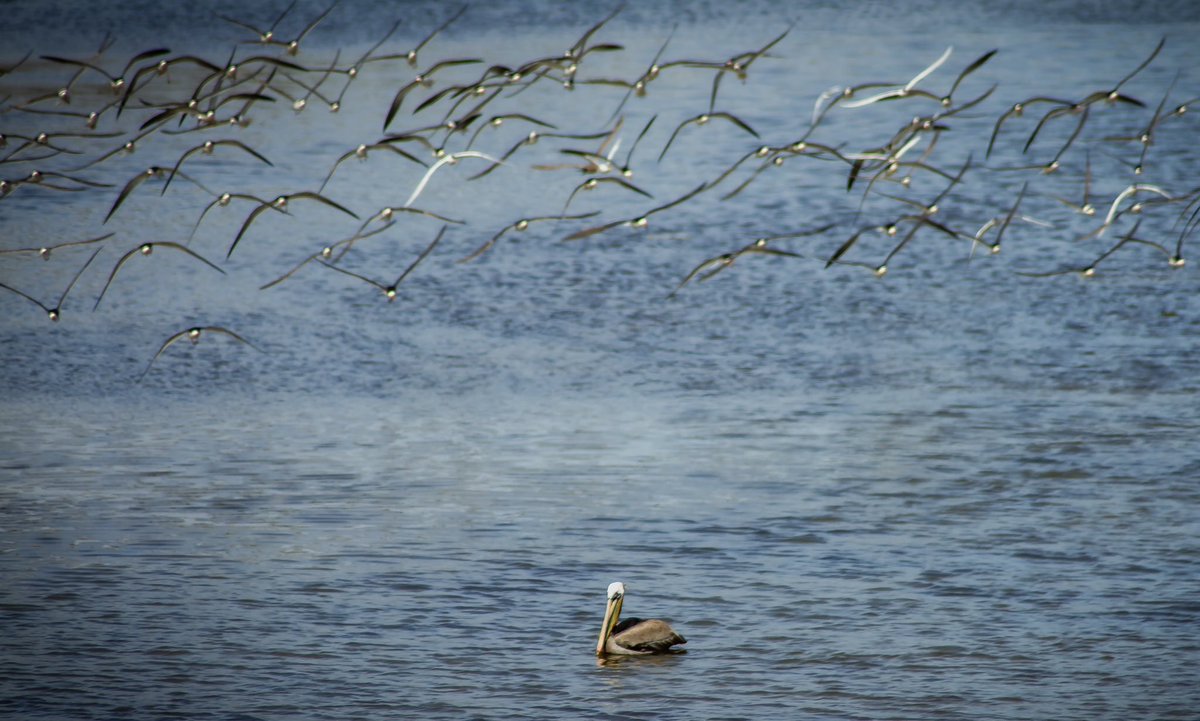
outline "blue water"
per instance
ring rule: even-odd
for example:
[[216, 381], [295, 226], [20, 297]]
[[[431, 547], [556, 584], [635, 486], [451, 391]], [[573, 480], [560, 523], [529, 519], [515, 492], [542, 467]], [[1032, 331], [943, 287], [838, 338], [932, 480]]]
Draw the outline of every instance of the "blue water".
[[[224, 63], [234, 43], [252, 38], [217, 14], [268, 26], [288, 4], [5, 4], [0, 67], [31, 58], [0, 80], [0, 179], [54, 170], [114, 186], [71, 193], [24, 184], [0, 199], [0, 251], [113, 235], [95, 245], [0, 255], [0, 281], [50, 306], [98, 247], [53, 324], [33, 302], [0, 288], [0, 715], [9, 718], [484, 718], [1193, 719], [1200, 704], [1200, 503], [1198, 295], [1190, 234], [1180, 269], [1147, 243], [1129, 243], [1098, 264], [1094, 277], [1024, 275], [1086, 266], [1131, 230], [1173, 251], [1195, 188], [1198, 107], [1160, 122], [1141, 176], [1130, 172], [1140, 147], [1108, 139], [1143, 129], [1170, 87], [1166, 109], [1200, 95], [1197, 11], [1187, 2], [1132, 9], [1085, 3], [806, 6], [769, 3], [654, 3], [627, 7], [594, 37], [625, 49], [584, 58], [578, 79], [636, 79], [670, 35], [663, 59], [723, 60], [797, 27], [739, 80], [724, 78], [717, 101], [761, 136], [717, 120], [683, 129], [661, 163], [656, 158], [678, 123], [708, 109], [712, 70], [668, 69], [622, 108], [620, 160], [651, 117], [629, 179], [655, 199], [607, 186], [575, 195], [569, 212], [599, 215], [507, 232], [480, 258], [457, 262], [519, 218], [558, 214], [583, 173], [531, 166], [579, 161], [560, 148], [596, 148], [600, 141], [543, 138], [479, 181], [476, 158], [437, 171], [414, 205], [458, 220], [389, 301], [372, 285], [310, 262], [278, 286], [259, 289], [387, 206], [403, 205], [424, 171], [386, 152], [342, 163], [323, 192], [361, 219], [308, 200], [261, 214], [225, 258], [254, 203], [236, 200], [197, 219], [213, 197], [186, 179], [144, 182], [104, 221], [125, 182], [206, 139], [235, 138], [272, 160], [270, 167], [230, 147], [192, 156], [180, 169], [212, 191], [274, 196], [317, 188], [343, 153], [379, 139], [390, 99], [416, 72], [402, 60], [368, 64], [332, 114], [318, 97], [294, 112], [299, 85], [282, 80], [245, 127], [145, 136], [135, 152], [70, 172], [122, 144], [153, 111], [135, 103], [93, 130], [121, 137], [58, 138], [71, 152], [36, 160], [7, 155], [36, 132], [87, 132], [80, 118], [23, 113], [17, 106], [64, 83], [73, 71], [38, 56], [91, 57], [109, 28], [117, 42], [95, 61], [114, 72], [133, 54], [159, 45]], [[995, 47], [998, 54], [964, 80], [956, 98], [993, 94], [948, 124], [927, 162], [952, 174], [973, 163], [934, 218], [969, 235], [1028, 191], [998, 255], [927, 228], [889, 261], [887, 274], [825, 261], [852, 233], [914, 209], [881, 193], [924, 202], [946, 188], [945, 178], [915, 170], [910, 189], [885, 180], [847, 192], [845, 164], [793, 156], [722, 201], [757, 165], [636, 229], [621, 227], [568, 243], [571, 231], [637, 216], [706, 182], [761, 145], [785, 145], [805, 135], [816, 98], [831, 86], [906, 81], [952, 46], [951, 58], [918, 86], [944, 92], [969, 62]], [[474, 6], [420, 52], [419, 67], [456, 57], [510, 64], [563, 51], [612, 6], [493, 3]], [[315, 68], [352, 62], [402, 19], [381, 52], [404, 53], [459, 6], [345, 1], [305, 39], [294, 61]], [[1162, 52], [1123, 89], [1146, 106], [1097, 104], [1056, 174], [1002, 169], [1049, 162], [1074, 121], [1051, 122], [1026, 154], [1021, 146], [1047, 106], [1005, 123], [991, 157], [983, 157], [998, 116], [1034, 95], [1074, 98], [1114, 85], [1167, 37]], [[608, 582], [628, 584], [627, 614], [668, 619], [688, 640], [685, 654], [599, 663], [593, 653]], [[623, 88], [542, 82], [483, 111], [521, 112], [576, 134], [608, 130]], [[387, 285], [403, 272], [443, 227], [441, 220], [405, 214], [387, 232], [359, 241], [338, 265]], [[830, 111], [810, 139], [851, 152], [876, 146], [934, 103], [914, 98]], [[712, 278], [679, 285], [700, 262], [768, 236], [831, 224], [834, 228], [772, 245], [803, 257], [744, 255]], [[1120, 191], [1138, 181], [1185, 199], [1121, 216], [1102, 236], [1089, 238]], [[439, 69], [433, 88], [414, 91], [389, 133], [440, 122], [439, 106], [411, 115], [419, 100], [483, 68]], [[99, 107], [114, 97], [91, 72], [52, 111]], [[473, 149], [502, 155], [530, 129], [513, 122], [480, 131]], [[898, 240], [868, 231], [845, 259], [875, 267]], [[146, 104], [188, 94], [197, 73], [185, 69], [143, 92]], [[168, 246], [113, 267], [144, 242], [178, 242], [222, 268], [223, 274]], [[286, 39], [328, 6], [303, 1], [278, 24]], [[254, 347], [214, 332], [158, 350], [177, 331], [211, 325], [233, 330]], [[1084, 217], [1055, 198], [1082, 199], [1086, 162], [1098, 216]], [[281, 50], [247, 43], [239, 52], [284, 57]], [[337, 95], [346, 78], [333, 75], [318, 90]]]

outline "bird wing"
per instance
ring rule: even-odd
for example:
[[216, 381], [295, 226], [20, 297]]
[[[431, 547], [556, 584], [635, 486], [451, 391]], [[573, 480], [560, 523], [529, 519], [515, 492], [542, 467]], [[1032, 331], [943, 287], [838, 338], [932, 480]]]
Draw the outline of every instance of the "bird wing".
[[984, 64], [993, 56], [998, 52], [996, 48], [985, 53], [975, 60], [960, 73], [954, 82], [950, 90], [947, 94], [947, 97], [952, 97], [958, 87], [965, 78]]
[[744, 121], [730, 113], [722, 111], [709, 113], [710, 117], [718, 117], [729, 121], [736, 125], [746, 132], [758, 139], [759, 134]]
[[288, 200], [309, 199], [317, 201], [348, 215], [358, 220], [359, 216], [355, 213], [341, 205], [318, 193], [307, 191], [303, 191], [292, 194], [288, 196]]
[[671, 646], [686, 643], [686, 639], [674, 631], [670, 625], [663, 621], [656, 619], [643, 620], [635, 619], [630, 619], [617, 625], [611, 638], [616, 645], [634, 652], [647, 653], [659, 653], [669, 650]]
[[117, 198], [105, 217], [103, 222], [107, 222], [128, 196], [131, 192], [143, 182], [149, 178], [159, 174], [163, 169], [156, 166], [153, 166], [145, 170], [141, 171], [128, 182], [119, 193]]
[[44, 304], [26, 293], [16, 288], [0, 283], [0, 288], [10, 291], [37, 305], [45, 311], [48, 312], [52, 309], [47, 308]]
[[160, 347], [139, 376], [137, 381], [140, 381], [148, 374], [154, 363], [172, 344], [185, 337], [190, 333], [191, 329], [185, 329], [174, 334], [167, 339]]
[[430, 254], [440, 241], [446, 230], [447, 226], [443, 226], [435, 238], [422, 252], [403, 272], [397, 279], [394, 286], [397, 286]]
[[174, 249], [182, 252], [202, 262], [222, 274], [226, 273], [221, 268], [192, 250], [178, 243], [169, 241], [161, 241], [153, 243], [154, 248], [166, 247]]
[[262, 353], [262, 350], [245, 338], [238, 334], [226, 328], [218, 326], [206, 326], [201, 329], [206, 332], [216, 333], [225, 335]]
[[387, 112], [383, 126], [385, 132], [397, 114], [402, 103], [406, 95], [414, 88], [421, 84], [418, 81], [414, 80], [400, 88], [394, 96]]
[[677, 295], [680, 290], [704, 270], [714, 265], [726, 263], [732, 256], [732, 254], [722, 254], [722, 255], [706, 259], [693, 268], [688, 274], [671, 292], [667, 297], [672, 298]]
[[60, 297], [57, 305], [54, 310], [59, 310], [64, 303], [66, 298], [73, 288], [84, 271], [88, 268], [95, 258], [105, 248], [101, 247], [96, 249], [75, 275]]
[[702, 116], [696, 116], [683, 121], [675, 128], [658, 156], [658, 160], [661, 161], [673, 143], [679, 132], [685, 127], [690, 124], [697, 122]]
[[99, 305], [116, 275], [126, 262], [142, 249], [140, 244], [121, 256], [121, 257], [114, 266], [108, 277], [106, 282], [93, 307], [93, 312], [97, 309]]
[[567, 236], [562, 240], [566, 241], [575, 240], [588, 237], [595, 234], [606, 231], [629, 222], [628, 220], [618, 220], [606, 224], [577, 231]]
[[226, 259], [228, 260], [234, 250], [241, 239], [255, 219], [264, 212], [275, 205], [271, 202], [261, 204], [257, 207], [248, 215], [227, 252]]

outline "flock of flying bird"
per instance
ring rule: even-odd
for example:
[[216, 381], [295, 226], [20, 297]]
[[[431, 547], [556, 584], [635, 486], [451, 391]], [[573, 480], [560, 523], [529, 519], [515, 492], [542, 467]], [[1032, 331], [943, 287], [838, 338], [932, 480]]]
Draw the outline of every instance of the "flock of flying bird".
[[[426, 205], [432, 182], [450, 166], [470, 166], [464, 186], [504, 168], [510, 183], [517, 169], [576, 176], [542, 212], [483, 231], [460, 262], [471, 262], [491, 252], [507, 233], [567, 222], [579, 228], [560, 237], [569, 242], [648, 226], [657, 215], [685, 217], [689, 208], [732, 200], [773, 169], [803, 158], [859, 200], [855, 217], [762, 236], [697, 263], [667, 295], [674, 297], [692, 283], [710, 279], [747, 255], [800, 257], [785, 241], [830, 242], [824, 266], [859, 266], [880, 277], [921, 232], [962, 242], [967, 254], [997, 252], [1013, 224], [1051, 225], [1028, 210], [1034, 184], [1045, 175], [1069, 176], [1082, 186], [1076, 196], [1054, 200], [1091, 224], [1083, 240], [1101, 239], [1104, 246], [1082, 265], [1024, 275], [1094, 274], [1098, 265], [1127, 246], [1149, 248], [1173, 268], [1184, 266], [1187, 241], [1200, 225], [1200, 188], [1180, 189], [1149, 182], [1154, 142], [1169, 125], [1184, 123], [1195, 98], [1179, 100], [1174, 82], [1161, 97], [1143, 98], [1127, 88], [1161, 55], [1166, 38], [1115, 82], [1068, 97], [1033, 96], [1010, 105], [997, 117], [982, 110], [997, 88], [980, 80], [996, 49], [971, 59], [942, 91], [931, 80], [953, 57], [949, 49], [910, 79], [832, 87], [819, 95], [799, 128], [769, 129], [792, 138], [772, 146], [760, 140], [768, 132], [722, 106], [722, 90], [734, 81], [753, 82], [760, 64], [790, 62], [779, 48], [795, 27], [784, 28], [755, 48], [712, 59], [670, 58], [671, 33], [640, 72], [623, 78], [588, 72], [606, 59], [642, 52], [606, 39], [620, 7], [595, 22], [560, 52], [505, 65], [470, 56], [425, 62], [440, 39], [470, 8], [458, 8], [411, 47], [395, 51], [393, 39], [404, 23], [399, 19], [359, 57], [312, 60], [306, 43], [338, 3], [300, 20], [295, 0], [265, 28], [244, 18], [220, 17], [236, 36], [230, 54], [219, 59], [155, 48], [114, 59], [110, 36], [88, 57], [49, 54], [0, 59], [0, 204], [17, 195], [103, 196], [107, 212], [95, 236], [17, 247], [0, 244], [0, 255], [36, 254], [48, 261], [80, 257], [63, 292], [48, 301], [27, 290], [0, 257], [0, 289], [16, 303], [31, 303], [57, 322], [76, 282], [123, 233], [101, 232], [132, 198], [186, 184], [208, 200], [200, 214], [178, 237], [122, 247], [92, 308], [97, 310], [130, 265], [157, 251], [183, 255], [209, 272], [225, 274], [220, 262], [190, 246], [210, 212], [236, 204], [248, 211], [223, 253], [227, 262], [264, 216], [292, 216], [297, 204], [348, 219], [354, 230], [337, 241], [324, 240], [295, 266], [275, 271], [262, 290], [293, 280], [302, 269], [318, 267], [372, 287], [392, 302], [401, 284], [436, 250], [451, 226], [469, 233], [475, 225]], [[252, 123], [285, 123], [313, 107], [345, 115], [348, 109], [378, 116], [379, 133], [333, 156], [319, 183], [266, 198], [247, 192], [213, 192], [191, 166], [273, 169], [277, 163], [238, 134]], [[728, 166], [664, 200], [634, 172], [665, 163], [700, 141], [709, 124], [725, 125], [724, 137], [745, 138]], [[404, 202], [368, 214], [330, 191], [348, 163], [387, 154], [419, 176]], [[437, 220], [441, 227], [399, 276], [382, 280], [351, 270], [341, 261], [365, 241], [412, 217]], [[637, 127], [626, 127], [626, 113], [668, 75], [703, 84], [706, 108], [662, 107]], [[898, 125], [886, 125], [872, 145], [830, 138], [839, 117], [887, 106], [912, 112]], [[987, 212], [949, 213], [968, 179], [985, 172], [1017, 179], [991, 185], [1020, 188], [1010, 199], [987, 196]], [[984, 148], [952, 167], [938, 153], [960, 121], [987, 116], [991, 131]], [[125, 177], [102, 176], [108, 165], [144, 146], [171, 148], [168, 159]], [[563, 107], [576, 112], [594, 93], [612, 104], [588, 109], [593, 127], [569, 133], [540, 109]], [[258, 349], [242, 335], [226, 327], [199, 325], [172, 333], [151, 357], [142, 376], [177, 342], [215, 333]], [[1099, 152], [1128, 171], [1113, 197], [1094, 195], [1092, 171]], [[600, 210], [572, 211], [584, 194], [612, 199], [640, 210], [609, 219]], [[376, 74], [391, 83], [387, 97], [367, 99], [350, 92], [365, 74]], [[1042, 159], [1009, 167], [989, 165], [998, 149], [1024, 143], [1020, 155]], [[660, 119], [672, 130], [651, 159], [635, 155]], [[1144, 217], [1169, 216], [1171, 238], [1142, 231]], [[865, 260], [871, 240], [882, 236], [890, 249], [881, 259]], [[861, 223], [869, 203], [891, 205], [879, 221]], [[1103, 114], [1105, 127], [1123, 129], [1097, 138], [1085, 133]], [[395, 165], [379, 165], [374, 180], [398, 178]], [[303, 20], [302, 30], [285, 36], [278, 27]], [[524, 160], [540, 142], [542, 151], [536, 164]]]

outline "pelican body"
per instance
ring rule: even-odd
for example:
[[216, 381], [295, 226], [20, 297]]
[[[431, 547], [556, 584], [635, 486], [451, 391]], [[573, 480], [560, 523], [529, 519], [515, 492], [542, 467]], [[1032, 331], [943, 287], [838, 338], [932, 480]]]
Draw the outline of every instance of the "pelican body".
[[662, 620], [630, 618], [620, 622], [620, 616], [625, 590], [624, 583], [614, 582], [608, 586], [606, 610], [596, 649], [597, 656], [614, 655], [642, 655], [671, 652], [671, 647], [677, 644], [686, 644], [686, 639], [676, 632], [669, 624]]

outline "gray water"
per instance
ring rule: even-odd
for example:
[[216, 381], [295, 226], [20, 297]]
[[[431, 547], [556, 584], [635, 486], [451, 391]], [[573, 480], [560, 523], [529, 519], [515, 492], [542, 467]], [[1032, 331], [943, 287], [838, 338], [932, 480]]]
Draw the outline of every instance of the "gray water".
[[[70, 193], [23, 185], [0, 201], [0, 250], [115, 234], [97, 245], [0, 256], [0, 281], [51, 304], [96, 247], [103, 247], [51, 324], [33, 302], [0, 294], [0, 714], [7, 718], [466, 718], [1195, 719], [1200, 705], [1200, 450], [1197, 446], [1200, 312], [1194, 263], [1173, 270], [1153, 247], [1132, 243], [1101, 262], [1094, 277], [1019, 275], [1087, 265], [1134, 225], [1126, 216], [1101, 238], [1079, 239], [1099, 225], [1054, 199], [1081, 197], [1086, 157], [1099, 214], [1135, 180], [1186, 194], [1195, 188], [1197, 111], [1163, 121], [1141, 177], [1128, 172], [1139, 148], [1103, 139], [1143, 127], [1169, 86], [1175, 103], [1200, 95], [1200, 21], [1187, 3], [1126, 10], [1084, 3], [827, 7], [761, 4], [662, 3], [628, 7], [594, 38], [626, 49], [585, 59], [579, 77], [638, 77], [675, 26], [665, 58], [721, 59], [761, 46], [798, 17], [804, 20], [741, 81], [725, 79], [718, 103], [757, 129], [759, 141], [718, 120], [682, 131], [662, 163], [655, 160], [676, 124], [708, 107], [711, 73], [666, 72], [626, 107], [620, 158], [652, 115], [632, 179], [655, 200], [608, 188], [578, 194], [569, 212], [600, 215], [508, 233], [476, 261], [456, 262], [519, 217], [556, 214], [582, 174], [531, 170], [598, 141], [541, 140], [483, 179], [466, 182], [475, 160], [439, 171], [415, 205], [461, 220], [388, 301], [372, 286], [312, 264], [269, 290], [260, 287], [362, 223], [314, 203], [260, 216], [227, 260], [224, 255], [253, 205], [211, 209], [187, 247], [222, 267], [223, 275], [167, 247], [129, 260], [92, 310], [118, 258], [142, 242], [185, 242], [210, 196], [187, 181], [144, 183], [103, 223], [122, 184], [208, 137], [238, 138], [271, 159], [271, 167], [235, 151], [194, 156], [181, 169], [211, 189], [262, 196], [316, 189], [341, 153], [378, 138], [390, 98], [414, 73], [403, 61], [368, 65], [334, 115], [317, 101], [298, 114], [284, 101], [256, 107], [250, 127], [146, 138], [137, 149], [76, 174], [115, 187]], [[725, 202], [715, 191], [630, 228], [563, 243], [569, 231], [637, 215], [715, 177], [754, 147], [792, 142], [806, 131], [816, 97], [829, 86], [910, 78], [952, 45], [952, 58], [920, 87], [945, 89], [968, 62], [994, 47], [999, 53], [962, 83], [964, 100], [997, 86], [985, 103], [953, 120], [929, 162], [956, 172], [970, 155], [973, 167], [938, 217], [971, 233], [1031, 184], [1022, 212], [1050, 226], [1014, 222], [998, 255], [924, 231], [876, 278], [864, 267], [823, 263], [853, 231], [912, 209], [845, 187], [845, 165], [792, 157]], [[34, 56], [0, 82], [3, 133], [79, 128], [79, 120], [29, 115], [10, 106], [70, 74], [36, 56], [88, 57], [110, 26], [118, 37], [107, 64], [162, 43], [221, 62], [244, 33], [209, 12], [267, 25], [287, 3], [111, 7], [62, 2], [6, 6], [0, 65]], [[563, 51], [610, 6], [496, 3], [470, 9], [421, 53], [421, 65], [464, 56], [509, 63]], [[384, 49], [403, 53], [458, 6], [345, 2], [307, 38], [297, 61], [317, 66], [357, 59], [398, 17], [406, 20]], [[1070, 129], [1063, 123], [1022, 155], [1035, 115], [1009, 121], [990, 159], [983, 154], [996, 120], [1013, 102], [1035, 95], [1081, 97], [1126, 75], [1166, 36], [1163, 52], [1124, 89], [1147, 107], [1099, 106], [1057, 174], [997, 169], [1047, 162]], [[608, 582], [627, 582], [626, 614], [667, 619], [689, 640], [684, 654], [601, 662], [593, 654]], [[404, 202], [424, 171], [394, 156], [342, 163], [324, 192], [362, 217]], [[580, 133], [601, 130], [625, 91], [593, 84], [567, 93], [549, 83], [495, 103]], [[441, 221], [406, 215], [388, 232], [363, 240], [340, 262], [356, 272], [390, 282], [434, 239]], [[913, 99], [831, 112], [811, 139], [857, 151], [879, 144], [930, 103]], [[804, 258], [745, 256], [713, 278], [676, 288], [698, 262], [767, 236], [831, 223], [834, 230], [775, 244]], [[102, 121], [123, 137], [60, 140], [84, 156], [48, 158], [40, 168], [65, 171], [123, 142], [150, 111]], [[1148, 207], [1138, 234], [1174, 248], [1183, 203]], [[154, 354], [171, 334], [198, 324], [231, 328], [259, 350], [213, 333]], [[867, 234], [847, 258], [873, 266], [896, 240]], [[915, 173], [912, 188], [876, 188], [924, 201], [946, 187], [943, 178]], [[478, 148], [503, 154], [528, 128], [481, 130]], [[327, 7], [302, 1], [280, 26], [284, 36]], [[394, 121], [394, 133], [441, 120], [433, 109]], [[107, 101], [93, 75], [72, 106]], [[448, 74], [426, 93], [479, 75], [471, 66]], [[20, 178], [38, 164], [0, 163], [0, 178]]]

